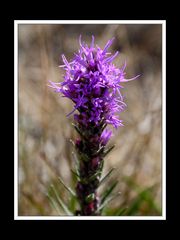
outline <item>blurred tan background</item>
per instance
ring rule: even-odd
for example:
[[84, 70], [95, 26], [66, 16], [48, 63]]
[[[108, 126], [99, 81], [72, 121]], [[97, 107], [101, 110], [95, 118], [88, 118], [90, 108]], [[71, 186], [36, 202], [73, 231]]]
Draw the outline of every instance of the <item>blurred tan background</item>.
[[[61, 176], [67, 184], [73, 187], [72, 177], [70, 169], [74, 166], [72, 155], [73, 150], [69, 138], [75, 138], [76, 133], [71, 125], [72, 118], [66, 118], [66, 114], [73, 108], [70, 101], [60, 96], [47, 87], [48, 80], [59, 82], [63, 80], [63, 70], [57, 66], [62, 65], [61, 54], [65, 54], [69, 61], [79, 48], [78, 40], [80, 33], [83, 40], [89, 44], [91, 40], [91, 35], [95, 35], [95, 43], [103, 48], [107, 41], [112, 37], [116, 38], [110, 50], [114, 53], [117, 49], [121, 53], [114, 62], [119, 67], [127, 60], [126, 77], [130, 78], [140, 73], [141, 75], [137, 80], [123, 84], [124, 88], [122, 92], [128, 107], [121, 115], [125, 126], [115, 131], [110, 144], [116, 144], [115, 149], [106, 157], [104, 173], [111, 167], [116, 167], [114, 178], [119, 178], [118, 189], [122, 194], [109, 205], [113, 208], [123, 206], [127, 207], [134, 204], [143, 189], [151, 188], [151, 202], [144, 197], [135, 212], [130, 212], [135, 215], [159, 215], [161, 207], [161, 64], [162, 52], [161, 25], [95, 25], [30, 25], [21, 24], [18, 31], [19, 45], [19, 158], [19, 215], [58, 215], [51, 207], [45, 194], [51, 183], [56, 182], [57, 176]], [[62, 198], [67, 199], [66, 193], [61, 189]], [[107, 187], [108, 181], [99, 191]]]

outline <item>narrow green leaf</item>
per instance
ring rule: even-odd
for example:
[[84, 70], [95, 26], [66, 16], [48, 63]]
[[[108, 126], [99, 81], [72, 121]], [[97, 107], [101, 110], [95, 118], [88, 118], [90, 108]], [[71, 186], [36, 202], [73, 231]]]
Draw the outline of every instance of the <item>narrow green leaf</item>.
[[106, 122], [102, 127], [101, 132], [103, 132], [107, 125]]
[[101, 172], [102, 172], [104, 164], [104, 160], [102, 160], [100, 164], [100, 167], [99, 168]]
[[80, 177], [79, 168], [80, 164], [80, 160], [78, 158], [76, 153], [74, 152], [72, 152], [73, 157], [75, 161], [75, 171], [71, 170], [74, 175], [75, 173], [76, 177], [78, 177], [76, 176]]
[[73, 197], [71, 197], [69, 201], [68, 207], [70, 211], [74, 213], [76, 210], [77, 202], [77, 198]]
[[129, 216], [136, 215], [136, 213], [138, 213], [140, 207], [143, 201], [142, 200], [139, 196], [137, 198], [133, 200], [133, 201], [129, 206], [129, 210], [128, 208], [127, 215]]
[[62, 208], [66, 214], [70, 216], [74, 214], [73, 213], [72, 214], [68, 208], [61, 199], [54, 186], [55, 185], [51, 185], [51, 187], [54, 192], [59, 204]]
[[119, 191], [118, 193], [110, 197], [105, 201], [101, 204], [97, 211], [102, 211], [104, 207], [105, 207], [113, 200], [121, 194]]
[[112, 192], [118, 183], [118, 181], [114, 182], [103, 194], [101, 200], [102, 205], [109, 196]]
[[88, 179], [88, 182], [90, 182], [94, 180], [99, 176], [100, 176], [101, 172], [102, 171], [98, 171]]
[[117, 210], [115, 214], [116, 216], [120, 216], [124, 215], [124, 214], [127, 210], [128, 208], [126, 206], [125, 208], [121, 208]]
[[73, 123], [72, 124], [72, 125], [78, 133], [82, 138], [87, 139], [85, 137], [81, 131], [78, 126]]
[[115, 169], [116, 168], [111, 168], [109, 172], [103, 177], [102, 178], [99, 184], [99, 186], [108, 178]]
[[104, 157], [116, 146], [114, 145], [112, 146], [105, 151], [104, 152], [104, 156], [103, 154]]
[[50, 195], [48, 192], [46, 195], [48, 198], [50, 202], [51, 207], [55, 209], [58, 215], [61, 215], [61, 213], [56, 202], [54, 200]]
[[80, 177], [79, 174], [75, 172], [75, 171], [71, 169], [71, 171], [73, 174], [73, 176], [74, 174], [78, 181], [79, 179], [80, 181]]
[[95, 154], [99, 154], [100, 153], [104, 150], [104, 146], [101, 146], [98, 150], [98, 152], [97, 150]]
[[76, 195], [74, 191], [64, 183], [64, 182], [59, 176], [58, 179], [60, 182], [64, 187], [72, 196], [76, 197]]

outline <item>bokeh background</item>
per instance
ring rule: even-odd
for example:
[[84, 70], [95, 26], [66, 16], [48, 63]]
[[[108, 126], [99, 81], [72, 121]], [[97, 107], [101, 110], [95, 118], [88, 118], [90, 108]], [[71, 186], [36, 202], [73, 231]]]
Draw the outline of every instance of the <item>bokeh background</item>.
[[18, 116], [19, 134], [19, 143], [18, 176], [19, 186], [18, 215], [32, 216], [57, 215], [56, 210], [52, 208], [46, 195], [52, 183], [56, 185], [61, 196], [65, 202], [69, 201], [69, 197], [65, 190], [58, 182], [57, 177], [61, 176], [66, 183], [73, 188], [75, 184], [70, 169], [74, 167], [74, 161], [72, 155], [73, 148], [69, 140], [75, 138], [76, 134], [71, 124], [73, 118], [65, 118], [72, 108], [72, 104], [69, 100], [62, 98], [47, 87], [48, 80], [59, 82], [63, 80], [63, 70], [57, 66], [62, 65], [61, 54], [65, 54], [69, 61], [78, 49], [78, 40], [80, 33], [83, 40], [89, 44], [94, 34], [96, 44], [103, 48], [108, 40], [115, 36], [115, 40], [110, 49], [113, 53], [118, 50], [120, 54], [114, 62], [118, 66], [122, 66], [125, 60], [127, 61], [126, 77], [130, 78], [140, 73], [141, 75], [137, 80], [123, 84], [124, 88], [122, 92], [128, 107], [121, 115], [125, 126], [115, 131], [111, 143], [116, 145], [115, 149], [106, 157], [104, 173], [111, 167], [115, 167], [114, 175], [99, 189], [99, 194], [110, 184], [112, 180], [117, 178], [119, 182], [117, 188], [122, 194], [109, 204], [106, 214], [113, 215], [113, 209], [119, 208], [127, 208], [126, 215], [141, 215], [146, 216], [161, 215], [161, 123], [161, 93], [162, 47], [162, 25], [155, 25], [132, 24], [122, 25], [75, 24], [61, 25], [20, 24], [18, 29], [19, 49], [18, 61], [19, 83], [19, 111]]

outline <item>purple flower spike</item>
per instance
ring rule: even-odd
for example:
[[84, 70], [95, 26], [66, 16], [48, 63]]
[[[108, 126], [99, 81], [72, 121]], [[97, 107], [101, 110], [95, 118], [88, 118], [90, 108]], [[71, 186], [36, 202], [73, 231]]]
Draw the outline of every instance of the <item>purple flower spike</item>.
[[76, 186], [76, 195], [81, 209], [76, 211], [76, 215], [101, 215], [102, 204], [101, 200], [98, 196], [97, 190], [101, 182], [101, 174], [103, 170], [104, 157], [112, 150], [114, 146], [106, 149], [106, 146], [112, 136], [112, 131], [107, 129], [106, 128], [108, 124], [117, 129], [119, 126], [123, 126], [122, 121], [119, 117], [119, 115], [126, 107], [121, 91], [123, 87], [121, 83], [130, 81], [136, 79], [137, 77], [130, 79], [125, 79], [125, 73], [126, 61], [122, 68], [118, 68], [112, 63], [119, 53], [117, 52], [113, 55], [107, 52], [110, 46], [112, 45], [114, 38], [108, 41], [103, 50], [94, 44], [94, 36], [92, 36], [92, 41], [89, 48], [82, 40], [80, 35], [79, 40], [80, 48], [78, 52], [74, 54], [74, 58], [69, 62], [63, 54], [62, 58], [64, 65], [59, 66], [65, 69], [64, 81], [60, 83], [54, 83], [49, 81], [50, 85], [49, 86], [57, 92], [70, 99], [74, 103], [74, 107], [67, 117], [73, 114], [75, 123], [74, 126], [79, 135], [74, 144], [76, 150], [78, 162], [76, 167], [78, 179]]

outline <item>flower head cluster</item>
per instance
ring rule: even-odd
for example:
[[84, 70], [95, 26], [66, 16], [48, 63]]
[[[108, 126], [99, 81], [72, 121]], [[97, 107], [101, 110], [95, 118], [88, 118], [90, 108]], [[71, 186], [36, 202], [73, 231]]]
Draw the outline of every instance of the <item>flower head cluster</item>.
[[102, 122], [113, 125], [116, 128], [122, 125], [122, 120], [119, 119], [118, 114], [123, 111], [126, 105], [120, 92], [122, 82], [130, 81], [125, 78], [125, 73], [124, 71], [126, 64], [121, 68], [116, 68], [112, 62], [118, 54], [117, 51], [113, 56], [108, 52], [108, 48], [112, 45], [113, 39], [109, 40], [103, 49], [94, 45], [94, 38], [92, 35], [92, 41], [90, 47], [86, 44], [81, 42], [81, 35], [79, 39], [80, 48], [78, 52], [74, 57], [72, 61], [69, 63], [63, 54], [62, 57], [64, 64], [62, 66], [65, 70], [64, 82], [60, 83], [56, 83], [50, 82], [52, 87], [58, 92], [62, 93], [66, 97], [70, 99], [74, 102], [74, 109], [67, 115], [69, 116], [77, 110], [79, 112], [74, 114], [74, 118], [80, 125], [85, 127], [90, 126], [97, 126]]

